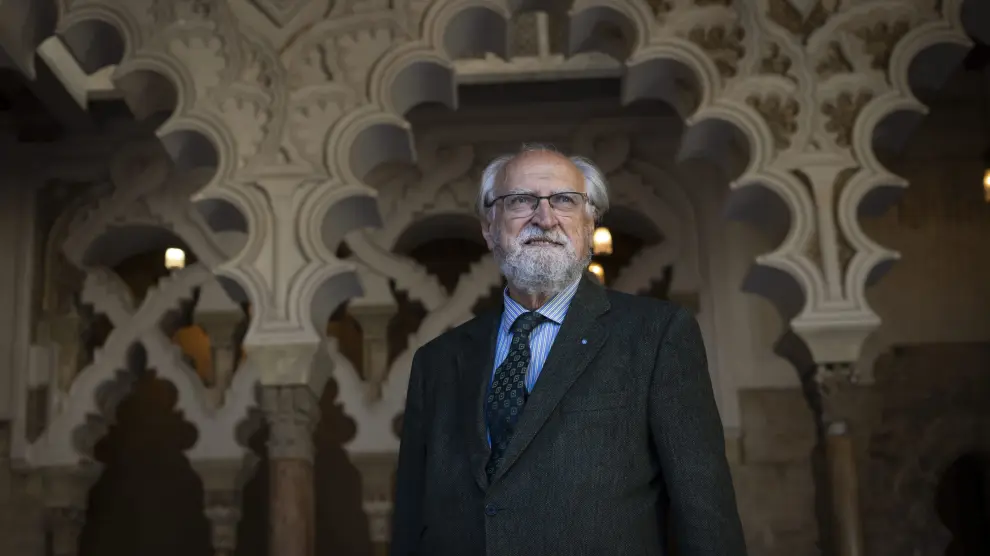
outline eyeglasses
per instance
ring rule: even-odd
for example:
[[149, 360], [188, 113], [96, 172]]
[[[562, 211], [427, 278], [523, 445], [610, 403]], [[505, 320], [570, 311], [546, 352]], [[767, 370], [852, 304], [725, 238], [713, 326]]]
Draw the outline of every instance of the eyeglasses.
[[547, 199], [551, 208], [559, 214], [570, 214], [578, 211], [588, 199], [585, 194], [576, 192], [564, 192], [545, 196], [539, 196], [526, 193], [508, 194], [497, 197], [485, 203], [485, 208], [489, 208], [501, 199], [503, 203], [503, 208], [507, 215], [513, 218], [519, 218], [528, 217], [534, 214], [542, 200]]

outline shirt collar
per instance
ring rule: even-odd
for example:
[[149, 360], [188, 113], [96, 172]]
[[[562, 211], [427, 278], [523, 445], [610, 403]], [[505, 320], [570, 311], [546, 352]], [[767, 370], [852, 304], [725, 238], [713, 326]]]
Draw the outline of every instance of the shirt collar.
[[[569, 286], [549, 299], [545, 304], [535, 311], [558, 325], [562, 324], [572, 300], [576, 293], [581, 280], [580, 277]], [[501, 324], [502, 331], [506, 332], [514, 321], [523, 313], [528, 312], [528, 310], [510, 297], [508, 287], [503, 291], [504, 307]]]

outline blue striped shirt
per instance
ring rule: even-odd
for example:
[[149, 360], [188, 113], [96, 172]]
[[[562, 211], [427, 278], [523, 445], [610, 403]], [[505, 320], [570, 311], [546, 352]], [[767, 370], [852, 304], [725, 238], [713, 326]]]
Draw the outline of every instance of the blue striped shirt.
[[[580, 279], [548, 300], [537, 312], [549, 319], [537, 325], [531, 334], [530, 339], [531, 358], [526, 377], [526, 391], [531, 392], [539, 376], [573, 298], [580, 283]], [[492, 372], [492, 379], [498, 367], [507, 357], [512, 337], [510, 327], [517, 317], [528, 310], [510, 297], [507, 289], [503, 292], [504, 308], [499, 329]]]

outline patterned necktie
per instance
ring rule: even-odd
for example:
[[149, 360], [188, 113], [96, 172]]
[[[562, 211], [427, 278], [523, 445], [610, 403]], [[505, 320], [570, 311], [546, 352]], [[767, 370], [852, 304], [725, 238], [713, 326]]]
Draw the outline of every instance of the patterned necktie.
[[508, 354], [495, 372], [486, 405], [486, 415], [491, 442], [491, 455], [485, 470], [490, 482], [500, 464], [527, 399], [526, 378], [531, 356], [529, 342], [532, 331], [547, 318], [537, 312], [526, 312], [517, 317], [510, 328], [512, 338]]

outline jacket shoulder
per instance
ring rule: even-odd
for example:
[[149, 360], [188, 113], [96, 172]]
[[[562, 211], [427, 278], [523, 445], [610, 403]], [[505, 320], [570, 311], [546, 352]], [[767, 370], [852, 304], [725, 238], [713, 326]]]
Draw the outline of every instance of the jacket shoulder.
[[492, 333], [492, 327], [496, 321], [497, 315], [491, 311], [485, 311], [469, 320], [444, 332], [420, 346], [417, 351], [422, 356], [427, 357], [447, 353], [454, 353], [458, 347], [463, 345], [464, 340], [479, 334], [483, 335]]
[[673, 328], [678, 327], [678, 323], [686, 323], [690, 326], [697, 327], [697, 322], [692, 311], [671, 301], [607, 290], [613, 322], [635, 334], [640, 334], [643, 340], [661, 342]]
[[688, 311], [681, 306], [671, 301], [610, 290], [606, 290], [611, 309], [616, 312], [634, 315], [640, 315], [653, 319], [667, 320], [682, 312]]

